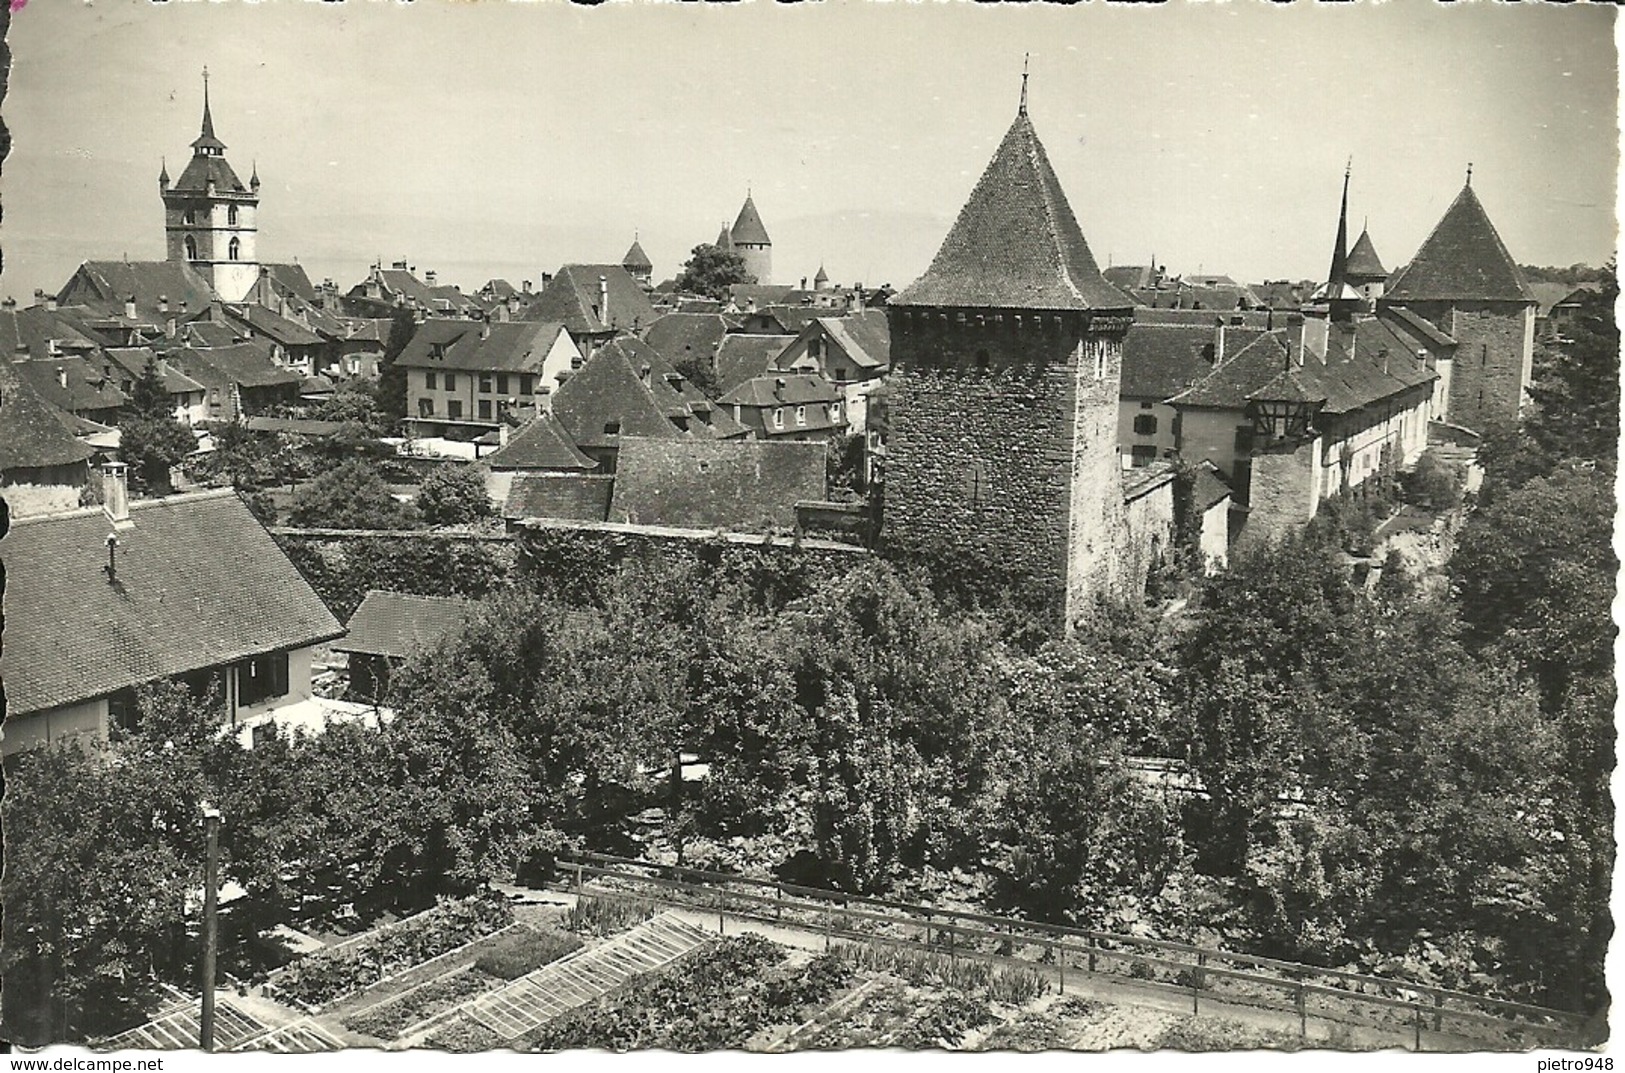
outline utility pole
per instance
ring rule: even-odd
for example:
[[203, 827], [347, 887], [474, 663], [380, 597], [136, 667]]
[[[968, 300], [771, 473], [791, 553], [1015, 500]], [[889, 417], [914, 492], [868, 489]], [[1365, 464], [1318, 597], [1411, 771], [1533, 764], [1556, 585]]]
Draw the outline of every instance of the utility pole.
[[209, 1053], [214, 1049], [215, 984], [216, 978], [218, 887], [218, 839], [222, 813], [205, 802], [203, 809], [207, 834], [207, 847], [204, 885], [203, 953], [201, 986], [202, 996], [200, 1031], [200, 1048]]

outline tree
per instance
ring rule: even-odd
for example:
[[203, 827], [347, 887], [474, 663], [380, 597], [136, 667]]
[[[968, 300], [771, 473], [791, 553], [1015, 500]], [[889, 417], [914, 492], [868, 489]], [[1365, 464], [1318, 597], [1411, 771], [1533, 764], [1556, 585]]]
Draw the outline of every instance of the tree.
[[395, 363], [410, 342], [417, 329], [416, 317], [410, 309], [400, 308], [393, 313], [379, 368], [378, 402], [380, 411], [389, 420], [399, 420], [406, 417], [407, 397], [407, 371]]
[[289, 516], [290, 524], [301, 527], [365, 529], [407, 529], [416, 526], [417, 520], [415, 509], [395, 499], [374, 465], [362, 459], [351, 459], [317, 477], [298, 491]]
[[374, 436], [381, 434], [388, 423], [381, 406], [382, 385], [364, 380], [351, 380], [343, 383], [331, 396], [316, 407], [314, 417], [320, 420], [350, 423], [360, 426]]
[[196, 440], [189, 428], [176, 418], [170, 397], [155, 359], [150, 359], [133, 385], [129, 404], [120, 417], [120, 457], [131, 466], [131, 477], [138, 486], [160, 494], [171, 490], [170, 469], [196, 451]]
[[421, 482], [415, 501], [417, 508], [425, 523], [432, 525], [461, 525], [491, 516], [494, 512], [481, 470], [473, 466], [453, 463], [435, 468]]
[[747, 271], [741, 255], [710, 244], [701, 244], [693, 249], [676, 282], [676, 289], [681, 292], [722, 300], [729, 298], [729, 288], [736, 284], [756, 283], [756, 278]]

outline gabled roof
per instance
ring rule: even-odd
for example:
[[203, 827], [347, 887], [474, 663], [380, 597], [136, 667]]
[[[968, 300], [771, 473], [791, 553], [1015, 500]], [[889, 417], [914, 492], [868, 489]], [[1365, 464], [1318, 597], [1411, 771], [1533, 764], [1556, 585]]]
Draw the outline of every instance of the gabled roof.
[[250, 342], [221, 347], [198, 348], [184, 347], [167, 355], [192, 378], [205, 383], [235, 384], [247, 388], [287, 385], [302, 385], [304, 377], [299, 372], [278, 365], [271, 360], [261, 344]]
[[249, 656], [331, 640], [344, 631], [271, 537], [232, 490], [131, 502], [129, 527], [118, 532], [115, 579], [107, 577], [109, 521], [101, 508], [19, 519], [3, 542], [7, 573], [5, 642], [0, 661], [11, 716], [92, 699], [154, 679], [226, 664]]
[[[75, 438], [62, 420], [62, 412], [44, 401], [14, 374], [9, 363], [0, 363], [0, 475], [19, 469], [33, 469], [67, 465], [84, 461], [91, 456], [92, 450]], [[16, 610], [10, 599], [9, 585], [6, 604], [7, 627], [4, 650], [10, 652], [12, 645], [10, 625]], [[12, 558], [9, 540], [0, 550], [6, 564], [8, 581], [19, 564]]]
[[1351, 280], [1374, 279], [1386, 279], [1389, 273], [1383, 266], [1378, 256], [1368, 230], [1363, 230], [1354, 246], [1349, 252], [1345, 268], [1345, 276]]
[[579, 369], [572, 370], [552, 395], [552, 410], [575, 444], [581, 447], [609, 447], [617, 445], [621, 434], [673, 438], [685, 435], [672, 420], [669, 406], [660, 404], [640, 374], [640, 370], [617, 340], [598, 349]]
[[778, 375], [759, 376], [736, 386], [718, 401], [725, 406], [738, 405], [757, 408], [807, 404], [830, 404], [842, 398], [840, 390], [820, 376], [805, 374], [783, 373]]
[[652, 270], [653, 266], [647, 255], [636, 238], [622, 259], [621, 265], [629, 270]]
[[719, 313], [701, 313], [673, 312], [659, 317], [649, 325], [643, 334], [644, 341], [669, 362], [674, 364], [696, 358], [708, 365], [714, 364], [718, 350], [732, 325], [730, 321]]
[[[212, 288], [188, 263], [177, 261], [85, 261], [81, 265], [59, 293], [60, 304], [85, 306], [95, 315], [123, 315], [127, 297], [135, 296], [138, 317], [151, 325], [162, 326], [169, 317], [181, 318], [183, 302], [187, 315], [195, 315], [206, 309], [212, 298]], [[168, 312], [159, 311], [159, 298], [168, 298]]]
[[565, 428], [552, 413], [542, 413], [526, 422], [511, 434], [508, 443], [484, 458], [494, 470], [520, 470], [585, 471], [597, 468], [597, 463], [579, 451], [571, 441]]
[[1384, 304], [1377, 315], [1386, 322], [1397, 321], [1403, 325], [1403, 329], [1440, 351], [1451, 349], [1458, 345], [1457, 340], [1441, 330], [1436, 325], [1403, 306], [1393, 306]]
[[210, 320], [198, 320], [179, 326], [176, 338], [181, 344], [207, 348], [227, 347], [241, 344], [250, 340], [252, 336], [242, 325]]
[[793, 335], [773, 335], [737, 333], [725, 335], [716, 354], [716, 382], [718, 392], [726, 393], [746, 381], [763, 375], [776, 366], [776, 360], [795, 339]]
[[[1142, 321], [1138, 316], [1124, 339], [1121, 366], [1120, 393], [1122, 397], [1144, 400], [1163, 400], [1184, 391], [1210, 372], [1215, 360], [1215, 328], [1212, 315], [1197, 311], [1197, 318], [1178, 321]], [[1263, 327], [1227, 326], [1225, 330], [1225, 352], [1232, 355], [1263, 335]]]
[[615, 478], [609, 475], [553, 472], [521, 472], [514, 475], [503, 510], [504, 519], [541, 518], [601, 522], [607, 520]]
[[395, 362], [399, 366], [477, 372], [483, 371], [500, 372], [533, 371], [538, 369], [564, 327], [556, 322], [515, 321], [486, 324], [474, 321], [431, 318], [422, 322]]
[[1262, 335], [1227, 356], [1225, 361], [1211, 369], [1191, 387], [1168, 400], [1177, 406], [1241, 410], [1245, 408], [1250, 393], [1269, 382], [1285, 368], [1289, 355], [1283, 341], [1284, 333], [1272, 332]]
[[[593, 334], [616, 330], [636, 332], [649, 325], [656, 319], [656, 314], [643, 291], [621, 265], [564, 264], [522, 316], [524, 320], [558, 321], [574, 334]], [[608, 289], [608, 310], [601, 309], [600, 276]]]
[[317, 296], [315, 288], [301, 264], [295, 263], [276, 263], [266, 262], [261, 265], [278, 289], [298, 297], [308, 302], [314, 302]]
[[433, 645], [462, 626], [473, 608], [469, 601], [451, 597], [417, 595], [381, 590], [369, 590], [347, 624], [347, 635], [331, 645], [336, 651], [401, 658]]
[[53, 406], [68, 412], [110, 410], [119, 408], [128, 400], [116, 382], [123, 377], [112, 377], [111, 362], [103, 359], [99, 352], [89, 356], [82, 354], [63, 354], [53, 358], [39, 358], [12, 364], [12, 370], [44, 400]]
[[1030, 121], [1023, 109], [1011, 126], [927, 271], [921, 278], [890, 299], [892, 305], [907, 306], [1077, 310], [1127, 310], [1132, 303], [1103, 278]]
[[1415, 300], [1464, 300], [1536, 302], [1520, 269], [1507, 250], [1470, 184], [1465, 186], [1408, 265], [1400, 269], [1386, 289], [1386, 298], [1396, 301]]
[[242, 323], [253, 333], [285, 346], [310, 346], [320, 344], [323, 340], [320, 336], [301, 325], [261, 305], [249, 304], [222, 306], [226, 314]]
[[794, 528], [797, 501], [824, 499], [826, 492], [825, 444], [747, 440], [720, 442], [629, 438], [622, 440], [607, 520], [633, 524], [757, 531]]
[[820, 317], [816, 321], [859, 367], [867, 369], [881, 369], [889, 367], [890, 338], [888, 321], [883, 311], [873, 309], [840, 317]]
[[1233, 490], [1223, 478], [1216, 466], [1211, 460], [1204, 459], [1196, 468], [1192, 498], [1196, 509], [1203, 512], [1233, 496]]
[[[141, 347], [137, 348], [108, 348], [104, 351], [110, 361], [132, 381], [142, 375], [149, 361], [157, 357], [151, 348]], [[188, 394], [206, 391], [204, 386], [183, 373], [167, 360], [158, 359], [160, 376], [167, 391], [171, 394]]]
[[771, 245], [771, 240], [751, 197], [748, 193], [745, 201], [729, 233], [731, 241], [734, 246], [741, 244], [758, 244]]

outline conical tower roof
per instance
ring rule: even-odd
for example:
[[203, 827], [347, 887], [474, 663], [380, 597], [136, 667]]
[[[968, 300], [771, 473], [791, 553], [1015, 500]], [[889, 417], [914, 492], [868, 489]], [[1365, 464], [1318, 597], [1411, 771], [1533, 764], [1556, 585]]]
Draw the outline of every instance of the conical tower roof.
[[1367, 230], [1363, 230], [1349, 254], [1345, 269], [1346, 275], [1350, 280], [1373, 279], [1386, 279], [1388, 272], [1383, 266]]
[[1535, 298], [1515, 261], [1511, 257], [1469, 183], [1465, 186], [1409, 264], [1400, 270], [1386, 296], [1394, 300], [1473, 300], [1535, 302]]
[[208, 76], [205, 69], [204, 78], [204, 95], [203, 112], [200, 136], [191, 143], [193, 148], [200, 154], [207, 150], [212, 149], [223, 152], [226, 146], [215, 136], [209, 102], [208, 83]]
[[733, 242], [730, 230], [726, 223], [724, 223], [714, 244], [717, 248], [727, 251], [733, 251]]
[[824, 267], [821, 263], [814, 277], [815, 284], [818, 283], [828, 282], [829, 278]]
[[653, 266], [651, 262], [641, 246], [640, 242], [635, 238], [634, 242], [624, 256], [621, 263], [623, 267], [629, 270], [652, 270]]
[[735, 244], [754, 244], [771, 245], [771, 241], [751, 196], [747, 193], [747, 197], [731, 230], [731, 241]]
[[1131, 301], [1103, 278], [1024, 108], [1012, 124], [924, 276], [888, 301], [893, 305], [1065, 310], [1128, 309]]

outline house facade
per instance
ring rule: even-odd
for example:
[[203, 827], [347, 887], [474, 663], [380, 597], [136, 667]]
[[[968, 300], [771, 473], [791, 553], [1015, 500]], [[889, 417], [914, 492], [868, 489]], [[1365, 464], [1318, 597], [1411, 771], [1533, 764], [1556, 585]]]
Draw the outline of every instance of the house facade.
[[432, 318], [424, 321], [396, 361], [406, 371], [408, 423], [415, 435], [446, 435], [470, 439], [497, 428], [506, 412], [521, 420], [549, 407], [548, 396], [583, 355], [561, 323], [553, 322], [491, 322]]

